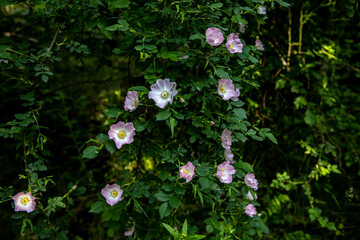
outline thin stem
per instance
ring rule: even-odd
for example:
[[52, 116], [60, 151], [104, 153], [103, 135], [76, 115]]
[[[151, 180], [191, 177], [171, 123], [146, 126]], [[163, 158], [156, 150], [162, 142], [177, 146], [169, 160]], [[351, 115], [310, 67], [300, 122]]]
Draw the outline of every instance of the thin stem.
[[51, 44], [47, 50], [47, 52], [50, 52], [53, 47], [53, 46], [55, 42], [59, 31], [62, 24], [60, 23], [59, 22], [55, 33], [55, 34], [51, 43]]

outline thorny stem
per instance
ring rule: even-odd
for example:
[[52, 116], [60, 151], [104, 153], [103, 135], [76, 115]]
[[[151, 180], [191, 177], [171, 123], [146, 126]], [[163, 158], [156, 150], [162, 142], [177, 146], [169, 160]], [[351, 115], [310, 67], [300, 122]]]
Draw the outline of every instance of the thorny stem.
[[286, 68], [288, 72], [290, 70], [289, 66], [290, 68], [290, 60], [292, 44], [291, 41], [292, 41], [291, 36], [291, 27], [292, 23], [291, 16], [291, 10], [288, 10], [289, 21], [288, 38], [288, 48], [287, 61]]

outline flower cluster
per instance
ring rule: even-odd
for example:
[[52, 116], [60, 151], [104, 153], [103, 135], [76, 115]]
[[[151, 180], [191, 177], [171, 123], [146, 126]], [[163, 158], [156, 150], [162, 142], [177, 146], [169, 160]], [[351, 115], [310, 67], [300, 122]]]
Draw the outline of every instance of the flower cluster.
[[[205, 33], [206, 39], [206, 40], [210, 45], [214, 46], [218, 46], [223, 42], [224, 38], [222, 33], [220, 29], [215, 27], [211, 27], [213, 28], [208, 28]], [[225, 44], [230, 53], [241, 53], [242, 51], [243, 45], [240, 39], [237, 34], [233, 33], [231, 33], [227, 36], [227, 40], [226, 44]]]
[[[255, 180], [255, 175], [251, 173], [248, 173], [245, 177], [244, 182], [245, 180], [246, 185], [252, 188], [256, 191], [258, 188], [258, 183], [256, 179]], [[245, 212], [248, 216], [253, 217], [257, 213], [255, 208], [253, 204], [248, 204], [245, 208]], [[254, 195], [249, 191], [247, 195], [246, 196], [249, 200], [253, 201], [253, 200], [257, 199], [257, 195], [255, 192]], [[260, 217], [260, 214], [259, 215]]]

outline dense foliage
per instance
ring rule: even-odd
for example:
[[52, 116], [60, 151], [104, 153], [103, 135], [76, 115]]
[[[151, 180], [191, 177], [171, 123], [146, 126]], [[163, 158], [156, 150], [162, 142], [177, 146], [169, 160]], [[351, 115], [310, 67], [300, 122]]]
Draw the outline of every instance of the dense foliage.
[[0, 2], [0, 61], [1, 79], [0, 164], [1, 168], [0, 203], [2, 233], [9, 239], [225, 239], [255, 239], [260, 238], [283, 239], [356, 239], [360, 237], [359, 224], [359, 138], [358, 83], [360, 76], [360, 43], [359, 4], [357, 0], [336, 1], [228, 0], [213, 1], [69, 0], [46, 0], [24, 1], [6, 0]]

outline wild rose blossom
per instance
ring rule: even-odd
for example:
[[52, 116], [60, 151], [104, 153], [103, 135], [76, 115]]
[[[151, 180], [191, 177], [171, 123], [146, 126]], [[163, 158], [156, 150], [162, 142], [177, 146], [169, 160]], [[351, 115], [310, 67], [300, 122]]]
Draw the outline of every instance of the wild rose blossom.
[[132, 143], [134, 139], [133, 138], [135, 134], [135, 129], [133, 123], [130, 122], [125, 124], [125, 123], [121, 121], [116, 124], [110, 126], [110, 130], [108, 131], [108, 135], [110, 139], [114, 140], [116, 145], [117, 149], [120, 149], [124, 144], [128, 144]]
[[255, 44], [258, 50], [260, 51], [264, 51], [265, 50], [263, 46], [262, 41], [260, 39], [256, 39], [255, 42]]
[[139, 103], [138, 94], [136, 91], [129, 91], [126, 96], [125, 101], [124, 109], [127, 111], [131, 112], [135, 110], [138, 106]]
[[257, 213], [255, 208], [253, 204], [250, 204], [245, 207], [245, 212], [248, 216], [253, 217]]
[[206, 41], [211, 45], [213, 46], [217, 46], [221, 44], [223, 42], [224, 38], [222, 33], [220, 29], [215, 27], [211, 27], [213, 28], [208, 28], [205, 33], [206, 37]]
[[186, 183], [187, 182], [191, 181], [193, 177], [195, 174], [194, 169], [195, 171], [195, 167], [190, 161], [188, 162], [187, 163], [187, 164], [181, 167], [180, 167], [179, 171], [180, 175], [180, 178], [182, 178], [186, 179]]
[[248, 173], [247, 175], [246, 173], [245, 179], [244, 179], [247, 186], [248, 186], [254, 189], [255, 190], [259, 189], [258, 188], [258, 183], [256, 179], [255, 180], [255, 175], [253, 174]]
[[101, 193], [104, 197], [109, 205], [112, 206], [123, 199], [122, 198], [123, 191], [120, 187], [120, 186], [116, 184], [112, 184], [112, 185], [107, 184], [106, 187], [101, 190]]
[[240, 99], [238, 98], [240, 95], [240, 91], [237, 87], [236, 91], [231, 79], [220, 79], [218, 85], [218, 91], [219, 95], [224, 99], [222, 100], [228, 100], [230, 99], [234, 101], [238, 101]]
[[[128, 236], [128, 237], [133, 235], [135, 228], [135, 223], [133, 220], [132, 224], [133, 223], [131, 228], [129, 229], [127, 230], [129, 231], [124, 232], [124, 236]], [[130, 224], [131, 222], [132, 221], [127, 222]], [[129, 218], [132, 220], [132, 217]]]
[[241, 33], [245, 33], [246, 29], [245, 24], [241, 23], [239, 23], [240, 27], [240, 31]]
[[228, 50], [232, 53], [240, 53], [242, 52], [243, 44], [241, 42], [240, 38], [234, 33], [232, 33], [228, 35], [226, 44], [225, 44]]
[[225, 161], [224, 163], [218, 165], [218, 169], [216, 175], [220, 180], [220, 182], [225, 183], [231, 183], [232, 181], [232, 175], [236, 173], [236, 171], [232, 165], [230, 165], [229, 161]]
[[178, 92], [176, 89], [176, 84], [175, 82], [171, 82], [168, 78], [163, 79], [165, 80], [159, 79], [158, 79], [156, 83], [151, 86], [151, 90], [148, 95], [149, 99], [153, 99], [158, 107], [163, 108], [169, 103], [171, 104], [173, 102], [173, 98]]
[[15, 195], [11, 198], [14, 200], [15, 208], [15, 210], [16, 212], [21, 211], [25, 211], [28, 213], [29, 213], [35, 210], [36, 200], [35, 202], [35, 198], [30, 192], [26, 193], [20, 192]]
[[247, 195], [246, 196], [247, 198], [253, 201], [254, 199], [254, 197], [255, 195], [255, 199], [257, 199], [257, 195], [255, 192], [253, 197], [252, 193], [249, 191]]
[[234, 163], [233, 159], [234, 155], [233, 156], [232, 152], [230, 148], [229, 149], [225, 149], [224, 153], [225, 159], [227, 162], [228, 160], [230, 164], [233, 164]]
[[230, 147], [232, 144], [231, 130], [230, 132], [228, 129], [224, 129], [221, 135], [222, 145], [225, 149], [230, 149]]
[[259, 6], [258, 9], [258, 13], [261, 14], [266, 15], [266, 7], [264, 6]]

